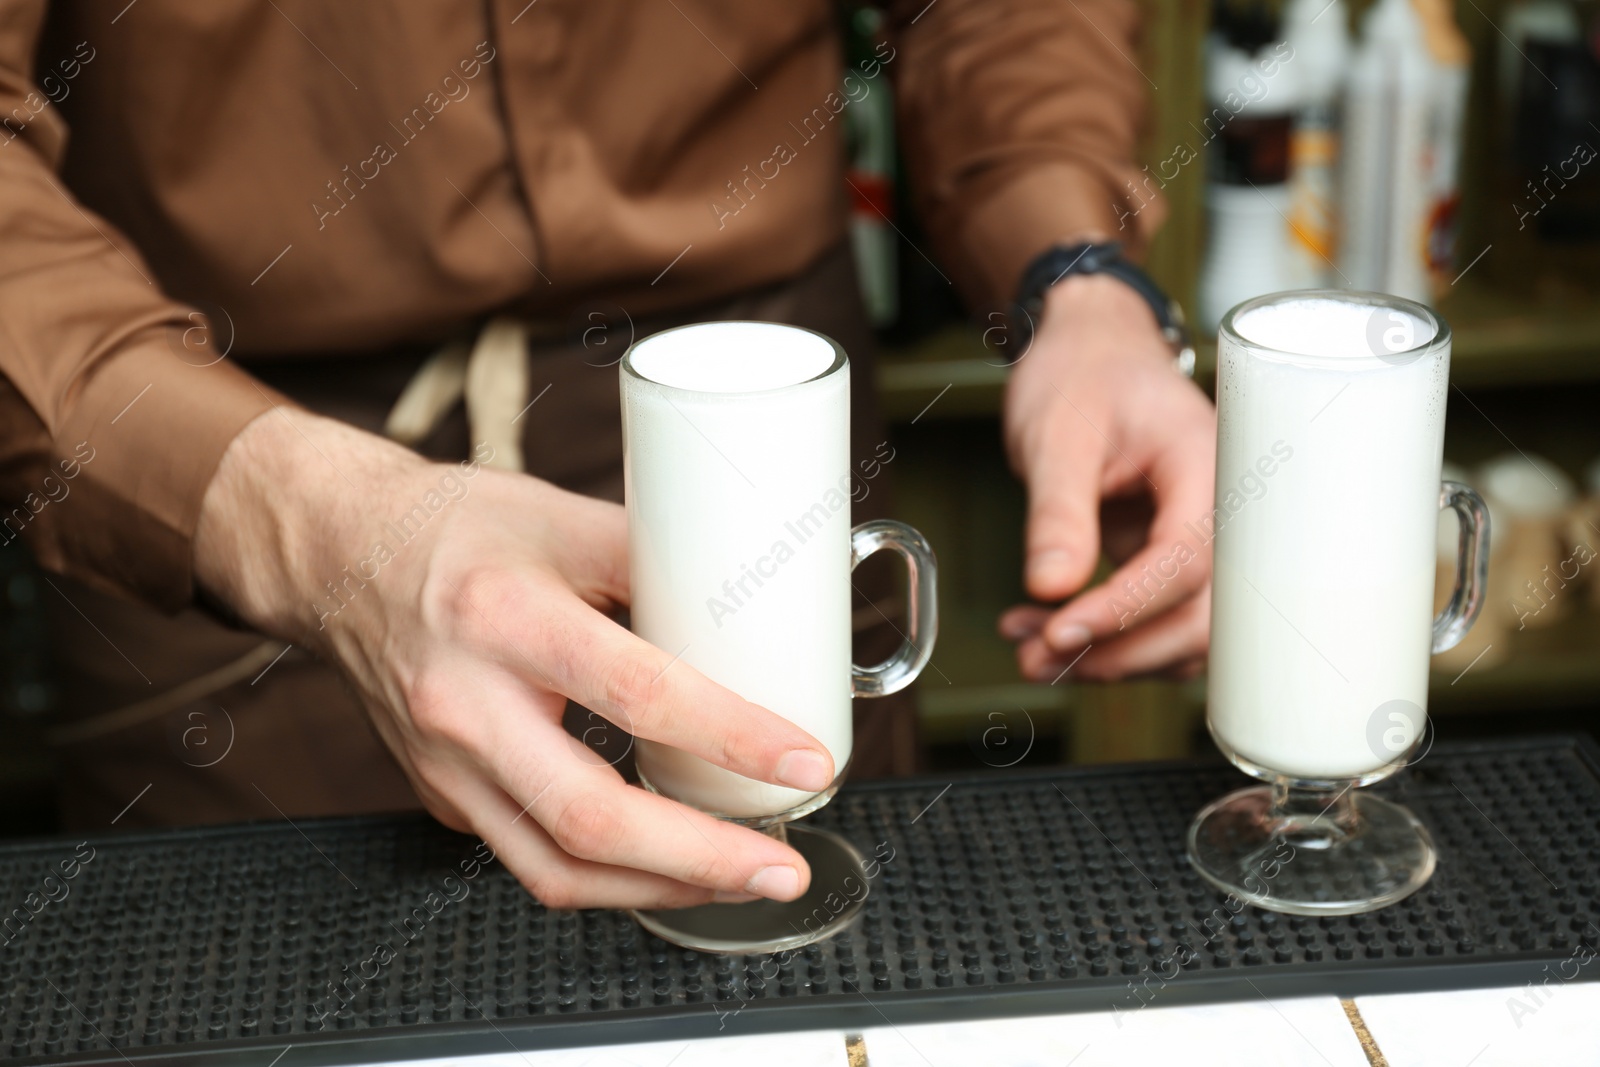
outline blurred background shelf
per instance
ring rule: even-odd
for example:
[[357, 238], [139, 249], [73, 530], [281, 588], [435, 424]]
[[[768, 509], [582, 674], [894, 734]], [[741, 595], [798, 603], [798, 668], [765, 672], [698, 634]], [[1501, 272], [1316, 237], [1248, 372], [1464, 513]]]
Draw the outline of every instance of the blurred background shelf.
[[979, 329], [965, 324], [951, 324], [912, 344], [890, 347], [880, 353], [879, 386], [886, 416], [892, 423], [999, 415], [1008, 368], [983, 346]]
[[[1438, 306], [1453, 330], [1452, 381], [1460, 387], [1522, 386], [1539, 383], [1558, 384], [1600, 381], [1600, 302], [1573, 296], [1542, 300], [1536, 296], [1509, 294], [1493, 286], [1466, 280]], [[880, 356], [879, 384], [889, 419], [908, 422], [919, 415], [935, 420], [999, 414], [1008, 370], [997, 354], [984, 347], [981, 329], [968, 323], [952, 323], [913, 343], [888, 347]], [[1213, 338], [1198, 338], [1196, 379], [1209, 389], [1215, 374], [1215, 343]]]
[[1479, 711], [1497, 712], [1507, 708], [1560, 708], [1593, 703], [1600, 688], [1600, 652], [1595, 635], [1600, 628], [1600, 613], [1589, 607], [1549, 628], [1508, 634], [1504, 642], [1505, 659], [1493, 664], [1451, 668], [1437, 668], [1432, 672], [1430, 710], [1436, 713]]
[[[1203, 683], [1152, 682], [1027, 684], [1019, 680], [1012, 649], [994, 630], [998, 613], [1022, 599], [1020, 572], [1025, 499], [1001, 448], [999, 419], [1008, 373], [998, 352], [985, 348], [983, 327], [952, 312], [917, 329], [891, 332], [880, 355], [879, 383], [897, 448], [897, 511], [925, 531], [941, 553], [943, 631], [935, 662], [918, 692], [923, 728], [936, 766], [1001, 766], [1027, 748], [1025, 760], [1097, 761], [1161, 757], [1206, 750]], [[1456, 17], [1474, 48], [1456, 280], [1438, 306], [1454, 333], [1446, 457], [1469, 468], [1510, 450], [1545, 456], [1579, 480], [1600, 451], [1600, 260], [1575, 268], [1570, 253], [1545, 257], [1506, 235], [1512, 201], [1495, 182], [1494, 105], [1488, 89], [1503, 36], [1499, 27], [1515, 0], [1459, 0]], [[1430, 708], [1442, 733], [1464, 735], [1545, 728], [1594, 730], [1600, 719], [1600, 614], [1586, 605], [1553, 628], [1507, 635], [1501, 662], [1437, 668], [1431, 678]], [[1145, 36], [1138, 64], [1153, 85], [1143, 155], [1153, 165], [1192, 137], [1203, 115], [1203, 45], [1211, 4], [1197, 0], [1145, 0]], [[1189, 165], [1163, 189], [1170, 215], [1146, 256], [1150, 273], [1192, 310], [1205, 236], [1203, 158]], [[1208, 392], [1214, 387], [1215, 339], [1197, 337], [1197, 380]], [[941, 284], [911, 278], [902, 290], [950, 306]], [[902, 269], [915, 275], [922, 258], [903, 248]]]
[[1452, 382], [1463, 387], [1588, 382], [1600, 380], [1600, 302], [1574, 295], [1550, 298], [1534, 294], [1511, 294], [1486, 282], [1476, 282], [1470, 273], [1457, 284], [1461, 287], [1438, 305], [1453, 329]]

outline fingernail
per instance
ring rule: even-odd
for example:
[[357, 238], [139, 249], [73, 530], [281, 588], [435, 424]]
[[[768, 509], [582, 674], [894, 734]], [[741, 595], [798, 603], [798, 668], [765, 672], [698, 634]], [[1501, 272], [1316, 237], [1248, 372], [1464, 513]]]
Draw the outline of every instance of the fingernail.
[[760, 869], [749, 881], [746, 887], [748, 891], [761, 897], [782, 901], [791, 901], [801, 894], [801, 880], [799, 872], [794, 867], [784, 866], [770, 866]]
[[712, 898], [714, 903], [747, 903], [761, 898], [754, 894], [743, 892], [717, 891]]
[[1072, 651], [1081, 648], [1090, 642], [1092, 635], [1089, 629], [1080, 624], [1069, 623], [1050, 628], [1046, 635], [1051, 646], [1058, 651]]
[[1038, 623], [1032, 619], [1023, 618], [1019, 619], [1002, 621], [1001, 628], [1001, 635], [1009, 640], [1020, 641], [1032, 636], [1038, 631]]
[[792, 788], [814, 792], [823, 791], [831, 782], [832, 771], [828, 760], [814, 750], [798, 749], [785, 753], [777, 763], [776, 778], [778, 783]]
[[1048, 550], [1037, 553], [1029, 560], [1030, 582], [1049, 586], [1064, 582], [1067, 578], [1067, 572], [1071, 562], [1069, 554], [1061, 550]]

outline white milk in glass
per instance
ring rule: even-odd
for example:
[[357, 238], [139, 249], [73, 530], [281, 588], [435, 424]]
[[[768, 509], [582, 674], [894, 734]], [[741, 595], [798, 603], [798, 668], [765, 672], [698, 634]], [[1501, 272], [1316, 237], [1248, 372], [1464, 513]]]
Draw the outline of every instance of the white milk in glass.
[[[1432, 340], [1436, 327], [1404, 312], [1322, 296], [1247, 309], [1235, 317], [1234, 329], [1253, 349], [1224, 334], [1219, 344], [1218, 394], [1219, 424], [1214, 590], [1209, 687], [1209, 722], [1219, 741], [1253, 764], [1296, 778], [1348, 778], [1371, 773], [1407, 749], [1422, 726], [1428, 680], [1449, 346], [1414, 356], [1376, 357], [1374, 345], [1397, 352]], [[1379, 713], [1383, 706], [1415, 708], [1408, 716]], [[1373, 742], [1375, 716], [1382, 744]]]
[[[763, 323], [716, 323], [668, 331], [636, 344], [625, 363], [622, 378], [633, 629], [638, 635], [726, 688], [794, 722], [826, 746], [841, 774], [852, 752], [850, 557], [849, 366], [830, 341], [807, 331]], [[709, 812], [737, 817], [773, 815], [801, 804], [813, 794], [751, 780], [665, 745], [640, 740], [636, 749], [639, 771], [659, 792]]]

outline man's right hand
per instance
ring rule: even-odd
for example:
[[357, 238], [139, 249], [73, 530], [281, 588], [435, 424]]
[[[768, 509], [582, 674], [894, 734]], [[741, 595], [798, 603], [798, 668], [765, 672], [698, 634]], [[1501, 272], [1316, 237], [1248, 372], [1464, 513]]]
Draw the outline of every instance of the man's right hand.
[[265, 633], [309, 647], [339, 666], [354, 684], [377, 728], [429, 811], [451, 828], [480, 835], [529, 891], [550, 907], [682, 907], [719, 899], [793, 899], [806, 888], [810, 874], [800, 855], [781, 843], [625, 783], [615, 768], [565, 732], [561, 718], [569, 697], [630, 733], [683, 749], [750, 778], [818, 792], [835, 777], [831, 757], [819, 742], [786, 720], [729, 692], [616, 624], [605, 613], [629, 601], [624, 509], [566, 492], [528, 476], [427, 461], [381, 438], [294, 408], [278, 408], [255, 419], [230, 446], [205, 496], [195, 543], [196, 580]]

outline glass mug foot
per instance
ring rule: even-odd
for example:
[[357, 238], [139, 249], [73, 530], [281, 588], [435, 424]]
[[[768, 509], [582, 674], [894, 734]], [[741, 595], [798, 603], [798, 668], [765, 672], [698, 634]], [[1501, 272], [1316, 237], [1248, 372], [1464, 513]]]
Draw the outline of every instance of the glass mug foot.
[[811, 883], [805, 894], [791, 902], [761, 900], [745, 903], [716, 903], [687, 908], [630, 912], [643, 928], [668, 942], [696, 951], [720, 954], [772, 953], [795, 949], [827, 939], [847, 927], [859, 913], [870, 889], [865, 861], [860, 852], [841, 836], [807, 826], [778, 824], [767, 829], [768, 833], [784, 839], [803, 856], [811, 870]]
[[1429, 832], [1406, 807], [1349, 787], [1337, 793], [1294, 789], [1281, 780], [1269, 786], [1252, 787], [1229, 794], [1204, 808], [1188, 830], [1187, 852], [1192, 865], [1209, 882], [1244, 902], [1277, 912], [1313, 916], [1350, 915], [1376, 910], [1406, 898], [1429, 881], [1437, 860]]

